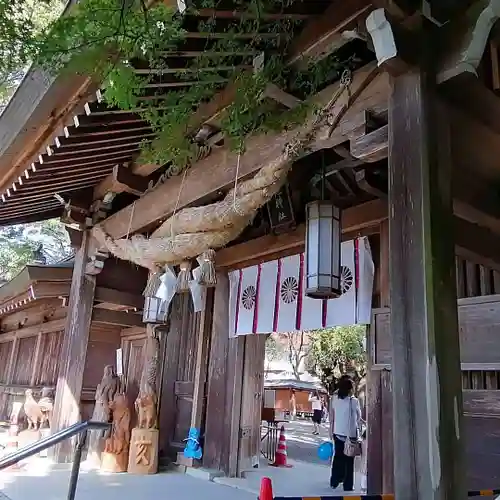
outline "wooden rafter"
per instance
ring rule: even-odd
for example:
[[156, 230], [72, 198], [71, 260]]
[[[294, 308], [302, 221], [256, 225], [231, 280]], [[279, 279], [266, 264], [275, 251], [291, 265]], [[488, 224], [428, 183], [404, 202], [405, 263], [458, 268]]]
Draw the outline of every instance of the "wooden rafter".
[[[288, 64], [303, 64], [312, 59], [319, 59], [328, 55], [349, 40], [342, 37], [342, 32], [361, 16], [367, 13], [371, 8], [369, 0], [353, 0], [340, 4], [336, 2], [329, 7], [326, 12], [311, 19], [304, 29], [297, 42], [293, 45], [291, 57]], [[222, 111], [234, 100], [236, 89], [234, 84], [230, 84], [218, 93], [207, 103], [202, 104], [194, 114], [189, 124], [188, 133], [192, 133], [204, 123], [216, 123], [216, 119]], [[284, 96], [284, 91], [277, 100], [284, 99], [288, 108], [296, 105], [294, 96]], [[269, 89], [273, 98], [279, 97], [275, 89]], [[139, 175], [140, 171], [132, 170]], [[150, 168], [147, 173], [152, 173]]]
[[353, 28], [353, 24], [361, 17], [367, 14], [372, 8], [370, 1], [366, 0], [351, 0], [343, 2], [332, 2], [331, 6], [322, 14], [318, 16], [309, 23], [298, 37], [294, 41], [292, 45], [290, 63], [308, 66], [310, 60], [320, 60], [347, 43], [351, 39], [342, 32]]

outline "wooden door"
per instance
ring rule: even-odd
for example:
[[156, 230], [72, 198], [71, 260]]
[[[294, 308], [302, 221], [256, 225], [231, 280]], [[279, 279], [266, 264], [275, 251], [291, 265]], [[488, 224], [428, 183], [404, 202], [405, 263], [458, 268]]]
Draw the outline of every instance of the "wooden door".
[[170, 327], [162, 345], [163, 359], [160, 411], [160, 454], [175, 459], [177, 453], [183, 450], [190, 426], [193, 397], [195, 370], [196, 351], [199, 329], [200, 313], [195, 313], [190, 294], [181, 294], [175, 296], [171, 306]]
[[259, 466], [261, 437], [261, 433], [260, 429], [264, 387], [264, 368], [265, 346], [267, 335], [249, 335], [245, 337], [245, 348], [243, 368], [243, 381], [240, 422], [239, 456], [238, 467], [238, 473], [240, 476], [242, 472]]

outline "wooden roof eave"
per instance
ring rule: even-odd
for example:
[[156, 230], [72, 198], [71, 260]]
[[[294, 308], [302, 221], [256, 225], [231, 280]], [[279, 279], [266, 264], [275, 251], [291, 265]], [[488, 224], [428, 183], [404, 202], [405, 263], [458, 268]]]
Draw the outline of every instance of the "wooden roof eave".
[[[27, 164], [38, 155], [40, 150], [49, 143], [57, 129], [65, 125], [64, 121], [69, 114], [74, 111], [83, 100], [97, 90], [88, 77], [73, 75], [51, 75], [42, 69], [32, 66], [26, 74], [0, 117], [0, 192], [4, 191], [25, 169]], [[62, 14], [66, 15], [77, 0], [69, 0]]]
[[[25, 299], [34, 300], [53, 297], [66, 296], [69, 294], [69, 288], [71, 283], [73, 270], [72, 267], [42, 266], [31, 265], [27, 265], [20, 273], [7, 283], [0, 288], [0, 315], [4, 308], [15, 304], [22, 303]], [[49, 285], [50, 289], [44, 285]]]

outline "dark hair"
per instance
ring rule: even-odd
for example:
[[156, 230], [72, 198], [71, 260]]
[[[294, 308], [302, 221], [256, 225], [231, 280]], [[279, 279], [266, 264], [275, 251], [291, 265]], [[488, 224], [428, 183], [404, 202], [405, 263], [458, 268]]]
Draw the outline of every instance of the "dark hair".
[[353, 384], [352, 379], [348, 376], [343, 375], [339, 380], [338, 385], [338, 398], [340, 399], [344, 399], [349, 396], [352, 392], [353, 388]]

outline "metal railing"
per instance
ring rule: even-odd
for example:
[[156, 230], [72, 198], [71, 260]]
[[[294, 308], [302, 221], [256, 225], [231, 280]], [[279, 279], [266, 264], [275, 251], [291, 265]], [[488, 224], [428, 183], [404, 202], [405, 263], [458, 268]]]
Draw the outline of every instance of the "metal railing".
[[99, 422], [85, 421], [68, 427], [21, 449], [0, 459], [0, 471], [12, 466], [25, 459], [35, 455], [64, 441], [78, 435], [79, 437], [75, 450], [68, 491], [68, 500], [74, 500], [79, 474], [82, 455], [87, 439], [88, 432], [92, 430], [104, 430], [109, 429], [111, 424]]
[[268, 421], [266, 424], [261, 426], [261, 453], [269, 462], [274, 462], [278, 443], [280, 428], [280, 423]]

